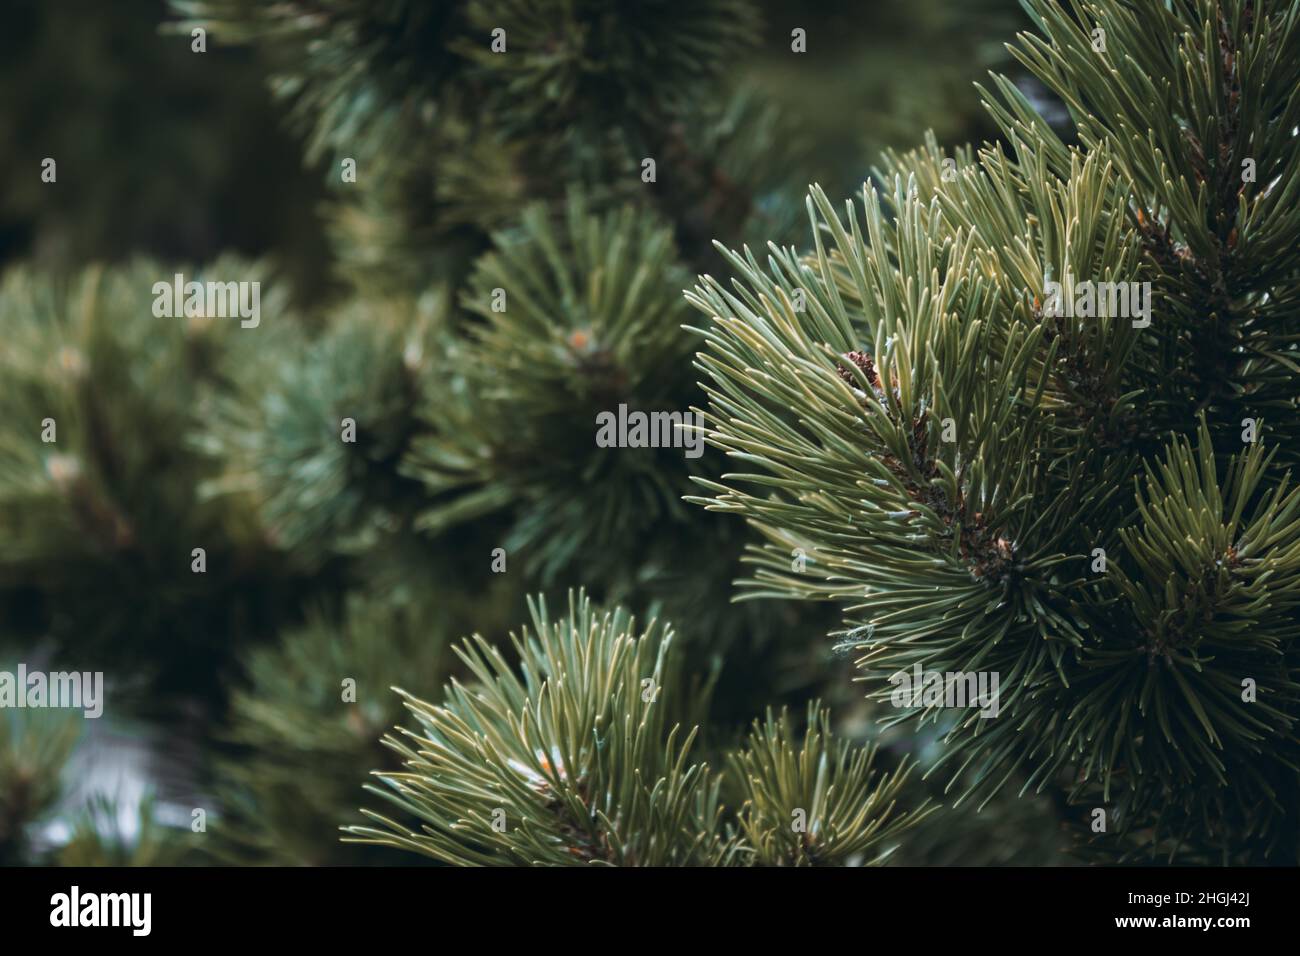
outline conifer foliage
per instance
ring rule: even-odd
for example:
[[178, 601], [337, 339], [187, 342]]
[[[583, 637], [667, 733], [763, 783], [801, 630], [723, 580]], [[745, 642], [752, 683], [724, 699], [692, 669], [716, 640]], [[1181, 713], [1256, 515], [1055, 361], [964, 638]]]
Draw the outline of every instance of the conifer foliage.
[[700, 728], [683, 722], [702, 716], [701, 699], [682, 674], [671, 631], [653, 624], [640, 633], [625, 609], [599, 613], [582, 594], [571, 597], [568, 618], [552, 621], [542, 600], [532, 607], [533, 627], [512, 639], [519, 674], [498, 648], [477, 636], [457, 650], [475, 684], [452, 683], [441, 706], [408, 697], [407, 703], [421, 728], [385, 740], [401, 757], [405, 771], [378, 775], [391, 792], [372, 788], [421, 823], [415, 828], [370, 810], [366, 814], [383, 827], [351, 826], [354, 838], [375, 841], [461, 864], [757, 865], [786, 866], [878, 862], [887, 854], [863, 856], [915, 821], [892, 802], [907, 775], [878, 777], [871, 769], [872, 753], [829, 738], [825, 716], [811, 707], [809, 735], [795, 746], [786, 715], [757, 728], [746, 747], [730, 755], [731, 785], [746, 792], [738, 833], [725, 823], [719, 796], [724, 780], [695, 758]]
[[[950, 763], [980, 768], [967, 789], [987, 795], [1022, 773], [1029, 788], [1064, 788], [1081, 818], [1110, 821], [1091, 830], [1092, 849], [1114, 860], [1141, 853], [1194, 861], [1296, 861], [1296, 580], [1300, 570], [1300, 511], [1289, 471], [1298, 398], [1294, 257], [1273, 242], [1300, 226], [1284, 197], [1296, 182], [1295, 69], [1300, 8], [1243, 2], [1029, 4], [1038, 32], [1020, 36], [1015, 56], [1066, 103], [1076, 127], [1073, 143], [1058, 137], [1005, 77], [985, 96], [1005, 142], [946, 158], [936, 146], [889, 161], [859, 203], [836, 207], [821, 189], [811, 191], [812, 253], [774, 247], [764, 263], [750, 252], [730, 253], [735, 283], [704, 277], [690, 300], [710, 317], [700, 364], [712, 402], [710, 440], [746, 469], [706, 486], [705, 506], [747, 517], [767, 534], [751, 587], [841, 603], [864, 677], [888, 699], [890, 675], [918, 664], [936, 671], [998, 671], [1004, 686], [998, 720], [962, 719], [949, 729]], [[1120, 306], [1100, 302], [1106, 282], [1134, 294]], [[789, 547], [807, 548], [806, 573], [789, 573]], [[944, 713], [923, 705], [921, 723]]]
[[[0, 696], [11, 661], [107, 674], [109, 720], [139, 719], [163, 735], [170, 764], [139, 806], [73, 801], [67, 775], [88, 746], [77, 715], [0, 708], [0, 862], [793, 867], [1064, 862], [1300, 863], [1300, 570], [1300, 202], [1300, 1], [1276, 0], [1024, 0], [1018, 35], [1007, 4], [918, 0], [883, 14], [896, 39], [888, 58], [858, 56], [845, 26], [866, 15], [854, 4], [806, 14], [756, 0], [280, 0], [170, 0], [156, 44], [190, 45], [196, 59], [233, 55], [265, 79], [322, 200], [310, 213], [323, 254], [311, 289], [287, 249], [177, 265], [154, 253], [64, 271], [35, 260], [6, 267], [0, 282]], [[260, 288], [255, 315], [219, 316], [181, 296], [186, 279], [235, 296]], [[653, 443], [599, 438], [600, 421], [660, 413], [672, 425]], [[862, 89], [896, 115], [859, 133]], [[791, 65], [825, 57], [808, 86]], [[928, 102], [933, 133], [909, 127]]]

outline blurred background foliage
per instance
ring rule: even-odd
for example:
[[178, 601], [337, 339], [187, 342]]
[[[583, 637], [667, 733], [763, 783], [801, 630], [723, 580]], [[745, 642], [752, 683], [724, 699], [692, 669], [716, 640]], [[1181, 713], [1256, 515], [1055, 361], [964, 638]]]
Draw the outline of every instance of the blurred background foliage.
[[[115, 715], [145, 722], [141, 757], [114, 761], [88, 785], [73, 756], [80, 746], [116, 751], [110, 734], [82, 741], [67, 720], [0, 717], [0, 862], [404, 862], [390, 849], [339, 844], [337, 826], [355, 821], [367, 772], [393, 766], [377, 739], [403, 715], [390, 683], [429, 696], [461, 666], [445, 648], [472, 631], [500, 640], [522, 618], [528, 591], [576, 586], [675, 622], [690, 671], [712, 687], [713, 741], [739, 741], [765, 709], [824, 700], [839, 736], [879, 747], [878, 762], [933, 761], [938, 743], [883, 733], [826, 638], [835, 616], [786, 602], [729, 603], [747, 533], [681, 501], [694, 464], [678, 455], [612, 462], [571, 437], [618, 400], [682, 409], [698, 401], [681, 289], [718, 262], [711, 242], [806, 242], [803, 200], [809, 182], [846, 195], [868, 177], [884, 149], [913, 147], [930, 128], [945, 145], [982, 141], [994, 133], [971, 82], [1010, 64], [1003, 47], [1023, 20], [1012, 0], [830, 0], [808, 9], [778, 2], [512, 3], [308, 0], [269, 4], [241, 0], [18, 0], [7, 5], [0, 52], [0, 658], [108, 672]], [[937, 785], [912, 772], [897, 799], [938, 805], [890, 860], [907, 863], [1053, 862], [1061, 845], [1055, 808], [1031, 801], [997, 801], [982, 810], [945, 808]], [[153, 318], [151, 284], [175, 273], [262, 281], [262, 321], [255, 337], [221, 321]], [[57, 454], [35, 440], [35, 422], [59, 419]], [[491, 55], [487, 36], [501, 22], [517, 55]], [[336, 440], [343, 416], [363, 423], [357, 445]], [[498, 315], [488, 300], [505, 287], [519, 306]], [[43, 158], [58, 159], [58, 183], [40, 182]], [[657, 157], [657, 183], [639, 179], [643, 156]], [[208, 29], [206, 53], [191, 52], [193, 25]], [[208, 571], [192, 574], [191, 548], [203, 545]], [[356, 703], [340, 701], [341, 679], [356, 680]], [[790, 52], [794, 29], [807, 30], [807, 53]], [[357, 160], [356, 184], [339, 176], [346, 158]], [[496, 547], [507, 552], [505, 574], [491, 566]]]

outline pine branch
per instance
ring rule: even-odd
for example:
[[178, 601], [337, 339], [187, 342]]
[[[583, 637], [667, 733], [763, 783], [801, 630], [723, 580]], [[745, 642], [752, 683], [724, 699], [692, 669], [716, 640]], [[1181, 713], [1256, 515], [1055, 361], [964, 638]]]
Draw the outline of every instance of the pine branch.
[[437, 425], [414, 443], [406, 470], [422, 482], [432, 502], [420, 518], [421, 529], [436, 534], [468, 519], [508, 506], [514, 509], [513, 530], [504, 544], [508, 552], [524, 551], [530, 572], [550, 581], [562, 570], [598, 557], [591, 571], [607, 570], [612, 544], [687, 517], [678, 499], [685, 486], [689, 463], [679, 448], [610, 451], [595, 444], [597, 415], [626, 405], [632, 410], [685, 412], [693, 390], [687, 377], [691, 337], [680, 328], [685, 306], [660, 279], [679, 273], [670, 231], [651, 215], [631, 208], [596, 216], [575, 193], [560, 218], [540, 203], [526, 210], [519, 229], [498, 233], [494, 249], [478, 262], [462, 297], [463, 308], [480, 319], [449, 347], [444, 381], [436, 384], [426, 415]]
[[[533, 628], [512, 637], [517, 666], [479, 635], [457, 650], [475, 681], [450, 683], [441, 706], [401, 693], [421, 728], [384, 738], [403, 759], [404, 772], [377, 772], [386, 788], [366, 787], [420, 822], [408, 826], [373, 810], [362, 810], [377, 825], [345, 827], [345, 842], [375, 843], [419, 853], [455, 865], [844, 865], [881, 863], [892, 852], [897, 837], [925, 817], [925, 803], [910, 807], [902, 796], [908, 773], [881, 774], [873, 768], [874, 752], [831, 739], [828, 714], [812, 705], [807, 732], [797, 740], [785, 715], [756, 724], [744, 748], [728, 755], [722, 778], [692, 756], [706, 702], [685, 683], [671, 629], [652, 624], [638, 636], [633, 619], [622, 609], [601, 613], [582, 594], [571, 596], [567, 619], [550, 619], [543, 599], [532, 604]], [[723, 784], [743, 795], [744, 803], [733, 823], [719, 799]]]
[[[1067, 147], [1004, 78], [988, 102], [1010, 145], [943, 157], [937, 147], [886, 161], [886, 198], [870, 186], [842, 218], [816, 187], [808, 200], [814, 247], [806, 257], [772, 245], [765, 267], [749, 250], [725, 253], [738, 278], [729, 287], [706, 275], [687, 299], [712, 319], [698, 364], [709, 378], [710, 442], [748, 470], [699, 482], [709, 495], [691, 499], [713, 510], [746, 516], [769, 541], [753, 554], [753, 592], [837, 601], [846, 611], [844, 643], [860, 650], [864, 677], [888, 700], [887, 678], [916, 664], [936, 673], [993, 671], [1004, 687], [1001, 719], [958, 718], [947, 734], [954, 783], [984, 799], [1023, 774], [1022, 791], [1050, 789], [1066, 774], [1078, 799], [1099, 785], [1102, 800], [1124, 799], [1119, 841], [1150, 832], [1163, 809], [1187, 823], [1137, 843], [1195, 856], [1203, 843], [1188, 831], [1217, 807], [1231, 824], [1200, 833], [1233, 854], [1246, 845], [1292, 857], [1290, 812], [1277, 797], [1294, 787], [1294, 535], [1300, 531], [1278, 445], [1240, 453], [1240, 410], [1295, 407], [1293, 257], [1242, 238], [1251, 232], [1293, 242], [1300, 220], [1272, 203], [1268, 184], [1252, 207], [1228, 187], [1248, 127], [1253, 151], [1269, 157], [1275, 118], [1293, 108], [1290, 48], [1297, 7], [1257, 15], [1249, 2], [1161, 7], [1159, 31], [1124, 3], [1030, 4], [1046, 36], [1021, 36], [1021, 60], [1062, 97], [1078, 124], [1081, 148]], [[1072, 287], [1076, 281], [1153, 283], [1160, 297], [1148, 316], [1091, 309]], [[1222, 341], [1223, 330], [1278, 337], [1266, 358]], [[1196, 455], [1185, 442], [1188, 406], [1205, 409]], [[1059, 282], [1077, 312], [1048, 305], [1048, 283]], [[1248, 248], [1262, 280], [1231, 279]], [[1121, 489], [1146, 472], [1149, 490], [1127, 505]], [[1270, 689], [1258, 705], [1241, 687], [1248, 675]], [[1204, 356], [1214, 354], [1215, 392], [1204, 392]], [[916, 719], [937, 722], [943, 710], [924, 705]], [[1146, 133], [1153, 102], [1162, 121]], [[1237, 545], [1252, 541], [1249, 567]], [[791, 568], [792, 547], [809, 560]]]
[[477, 635], [457, 650], [476, 682], [469, 686], [453, 681], [441, 706], [403, 695], [420, 728], [384, 740], [403, 760], [405, 772], [377, 774], [387, 789], [367, 787], [419, 821], [411, 828], [372, 810], [363, 811], [376, 825], [347, 827], [345, 840], [394, 846], [458, 865], [550, 864], [691, 865], [720, 863], [729, 852], [719, 826], [718, 783], [706, 765], [690, 761], [698, 730], [685, 728], [671, 716], [683, 708], [681, 677], [672, 652], [672, 632], [653, 624], [640, 634], [626, 611], [599, 614], [584, 596], [571, 597], [567, 618], [552, 619], [543, 600], [532, 605], [533, 627], [511, 637], [520, 662], [517, 672], [493, 646]]
[[741, 830], [757, 865], [823, 866], [883, 863], [896, 848], [897, 837], [927, 815], [925, 802], [904, 812], [898, 805], [908, 778], [907, 768], [877, 779], [874, 749], [860, 748], [831, 737], [829, 715], [814, 703], [808, 707], [806, 736], [797, 742], [785, 712], [775, 719], [769, 710], [765, 722], [756, 721], [744, 750], [732, 756], [732, 771], [744, 785], [745, 801], [739, 813]]

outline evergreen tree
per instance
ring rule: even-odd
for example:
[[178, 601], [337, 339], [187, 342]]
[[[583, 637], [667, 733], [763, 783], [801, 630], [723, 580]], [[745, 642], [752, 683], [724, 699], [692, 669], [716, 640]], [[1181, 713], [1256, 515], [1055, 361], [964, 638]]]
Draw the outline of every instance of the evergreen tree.
[[[751, 1], [173, 0], [157, 44], [207, 43], [263, 70], [322, 200], [316, 264], [286, 253], [175, 265], [148, 256], [70, 270], [62, 260], [118, 254], [92, 229], [69, 256], [33, 256], [0, 278], [0, 655], [108, 672], [112, 701], [185, 737], [195, 764], [138, 807], [69, 804], [66, 772], [79, 747], [76, 721], [0, 710], [0, 862], [764, 866], [1096, 862], [1296, 862], [1300, 849], [1297, 646], [1300, 623], [1300, 494], [1291, 485], [1300, 408], [1295, 130], [1300, 4], [1278, 0], [1024, 0], [1027, 21], [998, 1], [882, 3], [874, 39], [858, 41], [860, 4], [805, 13]], [[260, 321], [156, 314], [154, 284], [186, 279], [259, 283]], [[602, 447], [602, 414], [698, 411], [667, 447]], [[963, 710], [927, 679], [954, 673], [998, 682]], [[167, 824], [163, 804], [205, 812], [195, 833]], [[25, 187], [0, 207], [26, 217], [45, 195]], [[113, 196], [86, 223], [123, 215]]]

